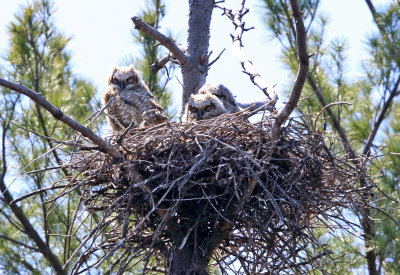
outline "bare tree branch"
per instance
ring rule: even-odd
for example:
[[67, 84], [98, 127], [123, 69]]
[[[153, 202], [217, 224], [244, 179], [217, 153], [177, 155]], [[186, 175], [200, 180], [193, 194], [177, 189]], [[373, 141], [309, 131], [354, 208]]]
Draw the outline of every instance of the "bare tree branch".
[[22, 85], [11, 82], [0, 78], [0, 85], [25, 95], [29, 97], [36, 103], [43, 107], [52, 114], [54, 118], [63, 122], [73, 129], [80, 133], [89, 139], [94, 143], [99, 146], [100, 149], [109, 155], [114, 158], [122, 158], [122, 155], [107, 142], [98, 136], [90, 129], [80, 124], [65, 114], [59, 109], [50, 103], [39, 93], [37, 93]]
[[175, 58], [177, 58], [181, 65], [185, 64], [187, 60], [187, 56], [184, 53], [173, 41], [173, 40], [167, 37], [155, 29], [148, 25], [142, 20], [139, 17], [135, 16], [130, 19], [132, 20], [134, 24], [136, 29], [142, 31], [158, 41], [169, 50], [173, 54]]
[[164, 67], [172, 58], [172, 57], [171, 53], [168, 54], [156, 60], [156, 62], [154, 64], [150, 65], [150, 69], [153, 74], [154, 74]]
[[[171, 52], [166, 55], [156, 60], [156, 62], [150, 65], [150, 69], [153, 74], [157, 73], [160, 69], [161, 69], [170, 61], [178, 65], [179, 61]], [[187, 46], [186, 45], [184, 46], [179, 46], [179, 48], [183, 53], [186, 57], [187, 50]]]
[[222, 9], [224, 14], [231, 20], [235, 27], [235, 31], [233, 35], [232, 33], [233, 48], [235, 55], [238, 59], [241, 64], [244, 71], [250, 78], [254, 85], [260, 88], [273, 104], [277, 101], [278, 97], [272, 85], [269, 85], [257, 72], [254, 67], [252, 63], [245, 54], [242, 50], [242, 37], [243, 33], [250, 29], [245, 29], [245, 24], [242, 20], [244, 15], [248, 13], [249, 10], [245, 8], [245, 0], [242, 0], [240, 4], [239, 10], [234, 14], [232, 10], [216, 5], [214, 5], [218, 8]]
[[5, 235], [0, 234], [0, 239], [3, 239], [11, 242], [19, 246], [25, 247], [35, 252], [39, 252], [39, 250], [35, 247], [33, 247], [29, 245], [24, 243], [11, 238]]
[[296, 25], [296, 36], [297, 48], [299, 63], [299, 67], [295, 83], [290, 94], [289, 99], [287, 103], [284, 107], [278, 114], [276, 119], [273, 125], [273, 135], [278, 135], [281, 127], [296, 107], [301, 95], [302, 90], [307, 77], [308, 70], [309, 64], [306, 41], [306, 32], [302, 18], [302, 14], [299, 9], [298, 5], [297, 0], [290, 0], [293, 14]]
[[[209, 62], [208, 67], [211, 67], [215, 62], [219, 60], [219, 59], [225, 51], [227, 49], [225, 48], [224, 48], [213, 61]], [[210, 54], [210, 56], [212, 52], [211, 50]]]

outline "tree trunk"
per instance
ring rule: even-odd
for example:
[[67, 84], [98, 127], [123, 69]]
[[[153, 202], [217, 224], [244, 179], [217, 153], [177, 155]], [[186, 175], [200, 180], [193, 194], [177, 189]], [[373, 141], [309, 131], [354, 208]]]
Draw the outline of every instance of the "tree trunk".
[[186, 104], [191, 94], [195, 94], [201, 86], [205, 83], [208, 70], [208, 53], [210, 33], [210, 25], [214, 2], [213, 0], [205, 0], [199, 1], [193, 0], [189, 0], [189, 20], [187, 45], [188, 47], [187, 51], [188, 57], [185, 64], [181, 64], [181, 68], [183, 80], [182, 112], [183, 113]]
[[167, 274], [176, 275], [208, 275], [207, 268], [209, 260], [203, 256], [201, 251], [196, 251], [193, 247], [189, 246], [185, 246], [185, 247], [181, 249], [171, 250], [170, 252], [169, 269], [168, 267], [169, 273]]

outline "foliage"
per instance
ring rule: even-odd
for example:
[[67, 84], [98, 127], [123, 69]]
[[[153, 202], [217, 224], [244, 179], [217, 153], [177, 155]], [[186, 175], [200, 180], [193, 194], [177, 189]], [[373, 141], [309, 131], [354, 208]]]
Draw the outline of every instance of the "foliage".
[[[71, 57], [67, 50], [67, 46], [70, 39], [59, 32], [55, 26], [53, 13], [54, 11], [52, 2], [48, 0], [37, 0], [22, 7], [8, 27], [10, 46], [4, 57], [7, 65], [3, 73], [5, 77], [20, 83], [43, 95], [69, 115], [82, 123], [100, 104], [94, 97], [96, 90], [90, 82], [73, 76], [70, 63]], [[2, 89], [0, 102], [2, 127], [2, 132], [6, 135], [2, 148], [2, 172], [6, 173], [8, 167], [16, 167], [20, 171], [27, 172], [53, 166], [62, 166], [70, 150], [56, 151], [57, 143], [42, 136], [49, 136], [58, 140], [71, 140], [75, 135], [74, 131], [59, 123], [38, 105], [27, 101], [24, 97], [11, 93], [6, 89]], [[49, 191], [25, 200], [21, 207], [23, 214], [27, 217], [48, 247], [57, 255], [61, 262], [65, 261], [78, 245], [80, 236], [72, 236], [75, 229], [71, 222], [79, 203], [78, 193], [62, 201], [52, 202], [47, 200], [54, 192]], [[1, 201], [1, 219], [9, 221], [0, 225], [0, 234], [3, 239], [0, 248], [0, 264], [2, 272], [9, 274], [23, 273], [38, 274], [52, 273], [50, 264], [40, 253], [35, 243], [26, 232], [7, 202]], [[59, 173], [52, 173], [43, 171], [32, 175], [24, 173], [18, 177], [11, 173], [4, 174], [4, 180], [15, 197], [35, 190], [44, 188], [54, 183], [70, 175], [67, 169], [63, 168]], [[94, 122], [92, 127], [97, 127], [99, 122]]]

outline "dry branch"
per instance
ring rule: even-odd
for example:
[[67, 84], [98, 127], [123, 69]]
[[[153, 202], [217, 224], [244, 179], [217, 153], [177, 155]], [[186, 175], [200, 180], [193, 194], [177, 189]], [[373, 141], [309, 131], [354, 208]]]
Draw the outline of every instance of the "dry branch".
[[135, 16], [131, 18], [134, 24], [136, 29], [142, 31], [158, 41], [169, 50], [180, 63], [182, 65], [186, 63], [187, 57], [183, 51], [173, 42], [173, 40], [167, 37], [155, 29], [148, 25], [142, 20], [139, 17]]
[[168, 54], [156, 60], [156, 62], [150, 65], [150, 69], [153, 74], [157, 73], [160, 69], [161, 69], [173, 58], [171, 54], [171, 53]]
[[296, 25], [296, 36], [297, 48], [299, 63], [299, 67], [295, 82], [289, 97], [288, 101], [285, 105], [283, 109], [279, 112], [273, 126], [273, 135], [278, 135], [281, 127], [296, 107], [300, 98], [304, 84], [307, 78], [309, 63], [306, 40], [307, 36], [302, 17], [302, 14], [298, 6], [297, 0], [290, 0], [291, 5], [294, 18]]
[[123, 156], [117, 151], [107, 142], [101, 138], [88, 128], [80, 124], [74, 120], [50, 103], [39, 93], [37, 93], [26, 87], [22, 85], [11, 82], [0, 78], [0, 85], [25, 95], [32, 99], [36, 103], [46, 109], [54, 118], [63, 122], [70, 127], [89, 139], [95, 144], [103, 151], [112, 157], [117, 159]]
[[232, 33], [233, 48], [235, 55], [239, 60], [245, 73], [248, 74], [253, 84], [260, 88], [267, 97], [271, 102], [272, 107], [278, 99], [278, 97], [272, 85], [269, 85], [257, 72], [254, 67], [252, 62], [248, 58], [242, 50], [243, 45], [242, 41], [242, 37], [243, 33], [250, 29], [245, 29], [245, 24], [243, 21], [243, 16], [248, 13], [249, 10], [245, 8], [245, 0], [242, 0], [240, 6], [239, 10], [235, 13], [231, 10], [226, 8], [219, 5], [215, 6], [222, 9], [224, 14], [231, 20], [235, 27], [235, 31], [233, 35]]

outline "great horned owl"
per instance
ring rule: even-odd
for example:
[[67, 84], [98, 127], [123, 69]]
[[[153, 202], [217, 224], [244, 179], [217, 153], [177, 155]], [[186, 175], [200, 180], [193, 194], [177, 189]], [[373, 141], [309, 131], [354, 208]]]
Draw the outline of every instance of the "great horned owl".
[[113, 131], [119, 131], [133, 123], [133, 127], [146, 126], [159, 124], [167, 121], [167, 118], [163, 109], [151, 93], [149, 89], [142, 79], [139, 73], [133, 65], [125, 67], [115, 67], [108, 81], [108, 87], [102, 96], [102, 101], [106, 108], [109, 124]]
[[198, 94], [201, 94], [210, 93], [217, 97], [223, 104], [228, 113], [234, 113], [239, 111], [242, 110], [239, 106], [230, 90], [223, 85], [222, 84], [216, 85], [209, 83], [207, 83], [202, 86], [198, 92]]
[[185, 107], [185, 112], [182, 118], [182, 121], [196, 121], [200, 120], [213, 118], [221, 115], [227, 112], [222, 102], [214, 95], [208, 92], [207, 93], [197, 94], [191, 95], [188, 102]]
[[182, 118], [182, 121], [196, 121], [200, 120], [213, 118], [226, 113], [234, 113], [240, 111], [241, 109], [237, 104], [232, 94], [225, 86], [221, 85], [214, 85], [207, 83], [201, 87], [198, 93], [191, 96], [188, 102], [185, 107], [185, 112]]

